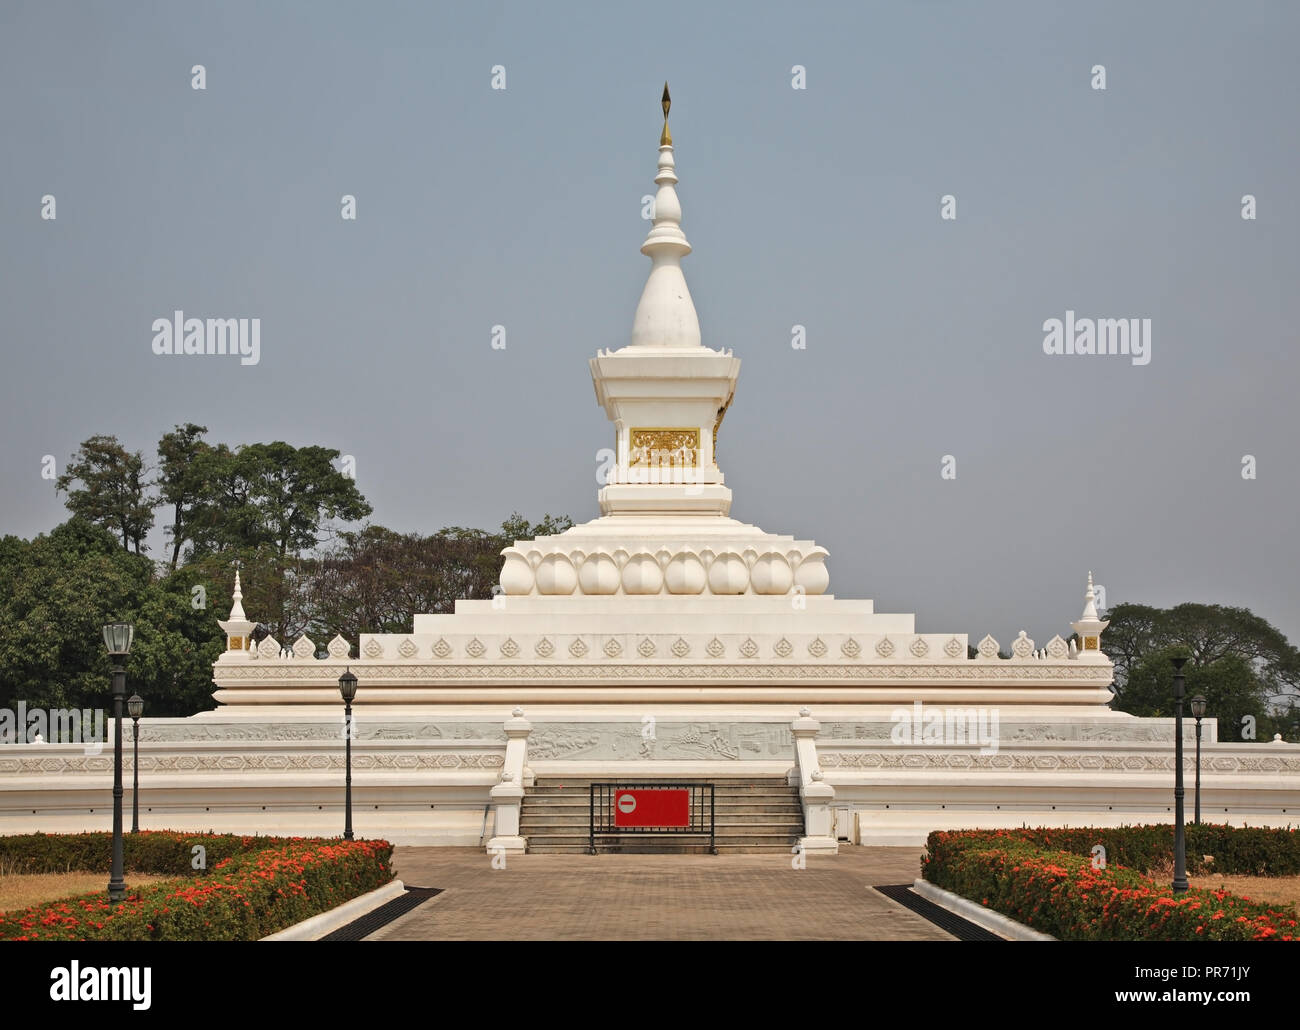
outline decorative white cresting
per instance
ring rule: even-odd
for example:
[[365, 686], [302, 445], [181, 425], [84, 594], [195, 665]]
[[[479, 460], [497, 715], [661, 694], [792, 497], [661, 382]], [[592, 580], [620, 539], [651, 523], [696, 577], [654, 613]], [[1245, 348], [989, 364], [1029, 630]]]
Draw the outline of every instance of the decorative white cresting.
[[637, 307], [631, 339], [632, 346], [659, 347], [701, 347], [701, 333], [697, 313], [681, 267], [681, 261], [692, 249], [681, 227], [682, 210], [675, 188], [677, 181], [672, 143], [660, 145], [656, 183], [659, 187], [655, 199], [653, 225], [640, 251], [652, 259], [652, 268]]
[[350, 645], [347, 640], [338, 634], [327, 644], [327, 649], [331, 657], [337, 659], [347, 658], [351, 650]]

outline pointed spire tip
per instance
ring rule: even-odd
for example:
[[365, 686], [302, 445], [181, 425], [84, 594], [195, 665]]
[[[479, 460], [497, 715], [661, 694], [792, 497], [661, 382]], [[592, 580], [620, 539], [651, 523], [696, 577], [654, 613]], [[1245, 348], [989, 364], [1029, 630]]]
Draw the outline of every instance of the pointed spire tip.
[[667, 81], [665, 81], [663, 94], [661, 102], [664, 116], [664, 127], [661, 135], [660, 146], [672, 146], [672, 140], [668, 124], [668, 117], [671, 104], [671, 99]]
[[246, 617], [242, 604], [242, 593], [240, 579], [239, 569], [236, 567], [234, 587], [232, 595], [232, 606], [229, 619], [243, 621]]

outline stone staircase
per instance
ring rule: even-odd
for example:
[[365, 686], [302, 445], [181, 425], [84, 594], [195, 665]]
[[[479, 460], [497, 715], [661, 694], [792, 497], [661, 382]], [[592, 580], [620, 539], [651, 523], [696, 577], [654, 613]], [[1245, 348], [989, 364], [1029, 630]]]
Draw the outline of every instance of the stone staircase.
[[[788, 854], [804, 833], [803, 813], [797, 786], [789, 786], [784, 776], [753, 778], [716, 778], [698, 781], [715, 783], [716, 843], [719, 854]], [[527, 839], [529, 853], [586, 853], [589, 840], [589, 788], [592, 777], [538, 777], [534, 786], [527, 788], [522, 804], [520, 834]], [[709, 853], [708, 834], [629, 833], [597, 835], [596, 844], [599, 853], [647, 854], [652, 853]], [[654, 783], [653, 777], [628, 783]]]

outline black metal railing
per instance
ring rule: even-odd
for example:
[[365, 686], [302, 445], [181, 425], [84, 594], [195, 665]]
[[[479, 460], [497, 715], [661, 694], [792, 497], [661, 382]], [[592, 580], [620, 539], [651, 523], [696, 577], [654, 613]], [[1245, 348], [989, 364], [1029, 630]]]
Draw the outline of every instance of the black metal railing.
[[[717, 854], [716, 827], [715, 784], [709, 783], [662, 780], [653, 782], [594, 782], [590, 784], [589, 821], [589, 854], [596, 854], [596, 837], [649, 834], [672, 834], [698, 836], [707, 834], [710, 853]], [[623, 791], [678, 790], [688, 790], [688, 824], [684, 826], [619, 826], [615, 824], [616, 799]]]

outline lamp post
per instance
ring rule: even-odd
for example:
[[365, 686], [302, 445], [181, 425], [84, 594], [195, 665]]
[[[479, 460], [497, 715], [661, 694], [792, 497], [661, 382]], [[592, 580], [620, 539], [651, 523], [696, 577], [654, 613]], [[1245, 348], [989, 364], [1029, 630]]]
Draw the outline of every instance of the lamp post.
[[126, 688], [126, 673], [124, 664], [133, 640], [133, 624], [116, 623], [103, 626], [103, 638], [113, 664], [112, 671], [112, 695], [114, 706], [115, 732], [114, 763], [112, 870], [108, 888], [110, 903], [120, 903], [127, 893], [124, 878], [124, 852], [122, 832], [123, 815], [122, 810], [123, 793], [122, 772], [122, 719]]
[[1176, 743], [1175, 782], [1175, 808], [1174, 873], [1172, 889], [1175, 894], [1187, 892], [1189, 888], [1186, 871], [1184, 816], [1183, 737], [1182, 723], [1184, 692], [1184, 678], [1182, 667], [1187, 660], [1184, 656], [1170, 659], [1174, 669], [1175, 726]]
[[339, 679], [340, 692], [345, 705], [345, 821], [344, 840], [354, 840], [352, 825], [351, 764], [351, 751], [352, 725], [351, 706], [357, 692], [358, 682], [357, 677], [350, 673], [350, 666]]
[[1206, 698], [1200, 694], [1191, 699], [1190, 704], [1192, 714], [1196, 722], [1196, 742], [1194, 823], [1199, 825], [1201, 821], [1201, 756], [1202, 720], [1205, 714], [1207, 705]]
[[138, 754], [139, 748], [139, 720], [142, 716], [144, 704], [143, 699], [137, 694], [133, 694], [127, 701], [128, 712], [133, 722], [133, 802], [132, 833], [139, 833], [138, 818], [138, 796], [139, 774]]

